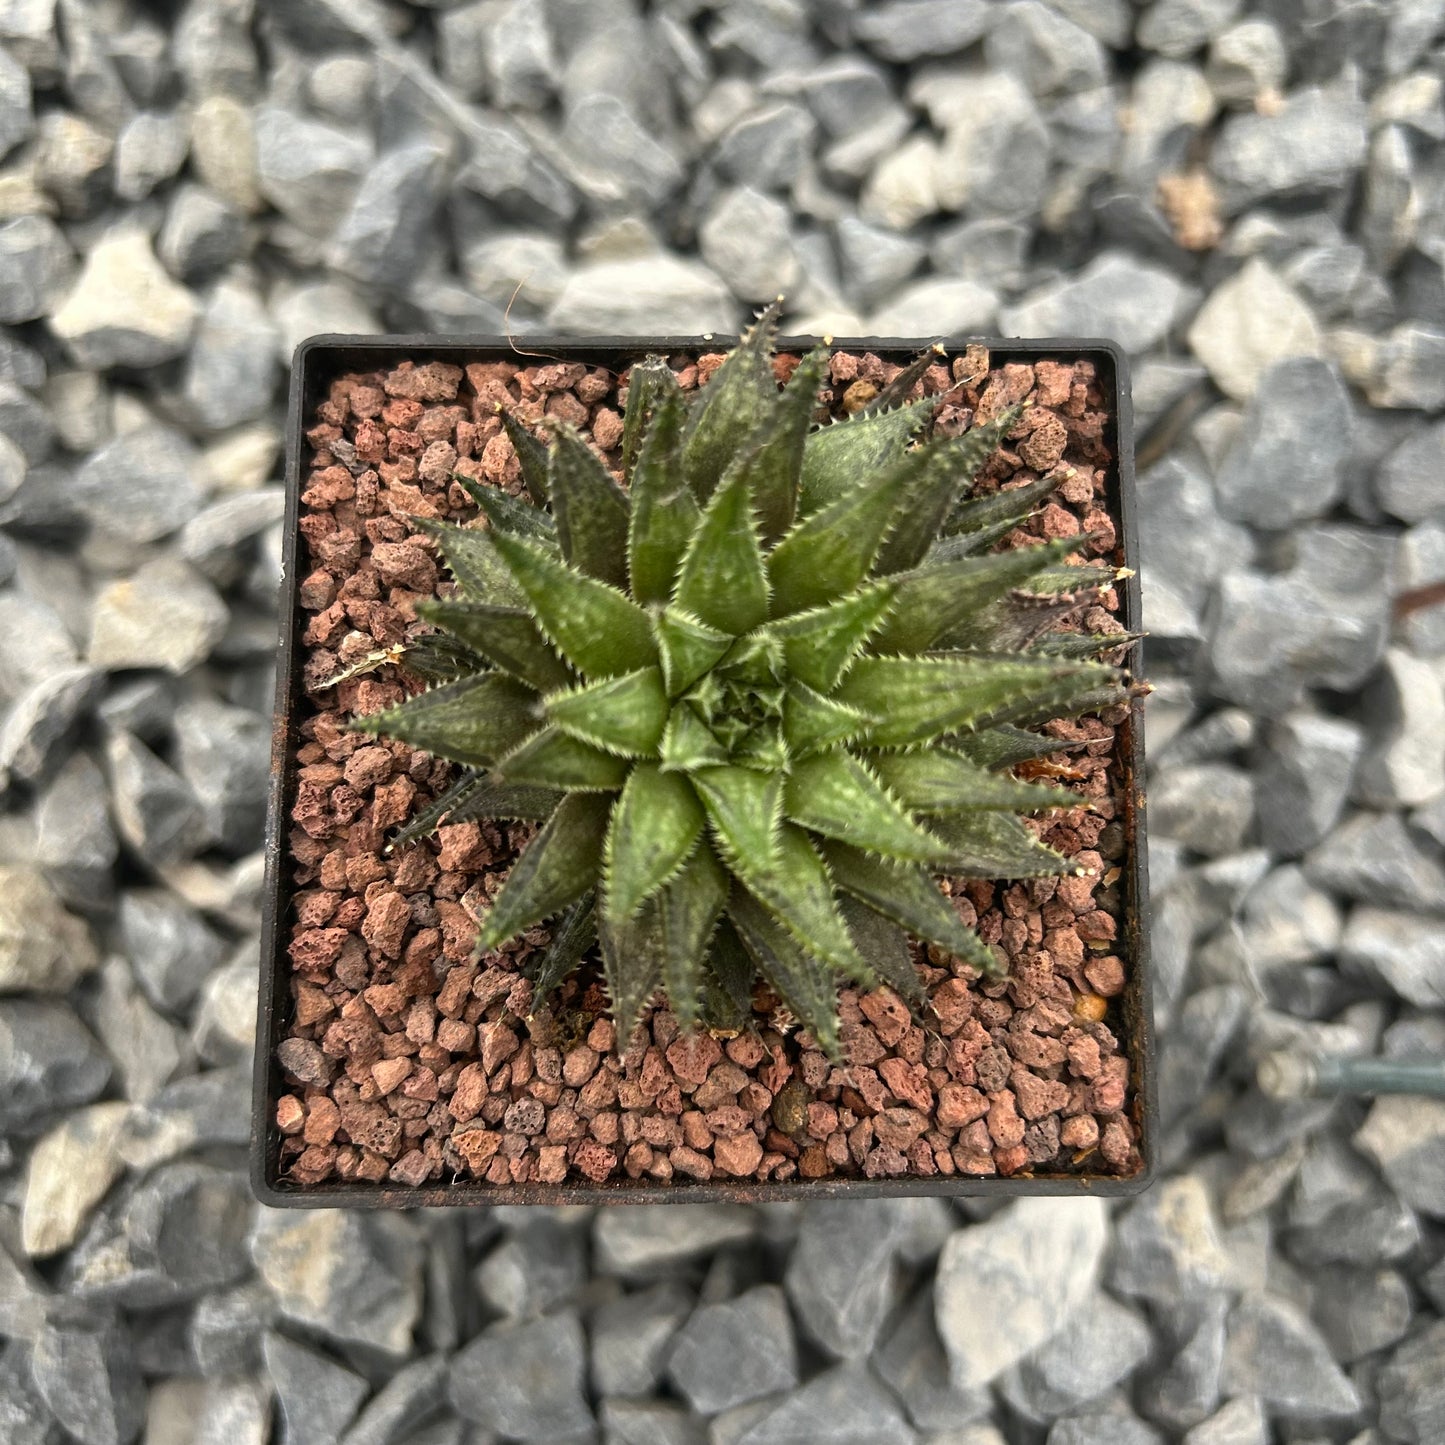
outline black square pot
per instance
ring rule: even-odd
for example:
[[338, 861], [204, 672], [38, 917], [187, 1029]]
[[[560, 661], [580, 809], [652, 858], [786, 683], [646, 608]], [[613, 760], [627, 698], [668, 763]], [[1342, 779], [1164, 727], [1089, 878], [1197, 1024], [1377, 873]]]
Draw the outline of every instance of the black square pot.
[[[1153, 1181], [1158, 1131], [1148, 927], [1148, 886], [1144, 807], [1144, 737], [1142, 703], [1136, 698], [1121, 729], [1124, 773], [1124, 915], [1117, 947], [1128, 963], [1120, 1009], [1124, 1051], [1130, 1062], [1130, 1111], [1137, 1130], [1141, 1167], [1132, 1175], [1039, 1172], [1008, 1177], [946, 1176], [873, 1179], [847, 1177], [765, 1183], [727, 1180], [685, 1184], [623, 1179], [592, 1183], [494, 1185], [476, 1180], [414, 1186], [341, 1182], [301, 1185], [281, 1179], [275, 1109], [285, 1089], [275, 1055], [289, 1003], [287, 936], [294, 892], [287, 850], [288, 815], [295, 797], [299, 719], [303, 702], [298, 650], [304, 621], [297, 594], [303, 569], [298, 528], [306, 425], [333, 380], [346, 373], [392, 368], [404, 360], [468, 363], [495, 361], [569, 360], [619, 371], [651, 353], [696, 355], [731, 348], [734, 336], [602, 338], [527, 335], [521, 352], [504, 338], [425, 335], [315, 336], [298, 345], [292, 364], [286, 440], [286, 502], [276, 698], [274, 709], [253, 1094], [251, 1180], [257, 1199], [273, 1207], [401, 1208], [487, 1204], [714, 1203], [920, 1195], [997, 1197], [1138, 1194]], [[1111, 433], [1105, 437], [1116, 460], [1107, 481], [1106, 504], [1116, 524], [1120, 561], [1134, 573], [1121, 582], [1121, 622], [1128, 631], [1141, 631], [1133, 431], [1127, 360], [1118, 345], [1108, 340], [951, 338], [942, 343], [950, 355], [973, 343], [988, 347], [991, 363], [1089, 360], [1110, 399]], [[913, 359], [929, 340], [830, 337], [836, 351], [870, 351], [899, 365]], [[805, 351], [820, 337], [778, 337], [778, 351]]]

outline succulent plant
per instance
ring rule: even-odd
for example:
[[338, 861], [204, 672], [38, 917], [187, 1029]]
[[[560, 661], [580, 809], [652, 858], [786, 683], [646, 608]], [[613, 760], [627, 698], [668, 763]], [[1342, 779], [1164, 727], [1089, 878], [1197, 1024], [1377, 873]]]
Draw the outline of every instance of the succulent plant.
[[1027, 727], [1123, 698], [1124, 675], [1092, 658], [1124, 639], [1056, 628], [1117, 575], [1112, 566], [1068, 563], [1083, 537], [990, 552], [1049, 493], [1057, 477], [970, 499], [972, 477], [1019, 419], [1017, 407], [954, 438], [926, 436], [940, 397], [904, 400], [935, 354], [926, 352], [863, 410], [834, 423], [814, 425], [830, 347], [808, 351], [781, 388], [772, 370], [776, 307], [768, 308], [698, 391], [684, 394], [662, 357], [631, 369], [622, 441], [623, 486], [573, 427], [554, 425], [548, 445], [504, 415], [532, 502], [463, 479], [481, 509], [474, 526], [423, 521], [456, 580], [456, 595], [418, 607], [434, 628], [406, 658], [433, 685], [395, 707], [351, 723], [463, 765], [459, 780], [399, 836], [408, 843], [444, 820], [536, 818], [542, 826], [518, 857], [482, 924], [477, 949], [492, 950], [550, 919], [551, 942], [529, 961], [539, 1000], [597, 943], [614, 1014], [625, 1038], [660, 986], [682, 1025], [740, 1026], [759, 974], [829, 1054], [838, 1053], [838, 983], [889, 984], [916, 1006], [923, 992], [907, 946], [909, 933], [990, 974], [1001, 961], [959, 917], [934, 875], [999, 879], [1077, 871], [1027, 827], [1019, 814], [1081, 803], [1071, 791], [1015, 778], [1011, 767], [1061, 746]]

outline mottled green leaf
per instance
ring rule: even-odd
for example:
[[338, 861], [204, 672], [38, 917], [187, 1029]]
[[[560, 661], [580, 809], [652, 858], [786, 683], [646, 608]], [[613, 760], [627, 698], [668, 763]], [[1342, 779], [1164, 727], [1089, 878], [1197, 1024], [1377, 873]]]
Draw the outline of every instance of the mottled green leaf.
[[706, 957], [701, 1000], [701, 1017], [709, 1028], [723, 1032], [739, 1032], [748, 1022], [751, 1013], [752, 997], [756, 970], [752, 959], [744, 947], [730, 919], [724, 916], [718, 923]]
[[728, 753], [688, 702], [674, 704], [659, 749], [662, 768], [667, 771], [693, 772], [700, 768], [723, 765], [728, 762]]
[[580, 572], [535, 545], [498, 534], [493, 543], [530, 602], [540, 627], [564, 656], [587, 677], [615, 677], [659, 662], [646, 611], [613, 587]]
[[841, 1058], [838, 1034], [837, 979], [823, 962], [806, 955], [795, 941], [757, 901], [739, 886], [734, 888], [728, 904], [728, 916], [755, 966], [795, 1016], [813, 1036], [822, 1052], [837, 1063]]
[[566, 686], [572, 675], [539, 630], [528, 611], [479, 603], [428, 600], [417, 604], [417, 616], [443, 629], [498, 666], [541, 692]]
[[1079, 868], [1069, 859], [1040, 843], [1020, 818], [1008, 812], [990, 811], [973, 811], [938, 816], [933, 822], [934, 829], [955, 854], [948, 871], [957, 876], [988, 879], [1016, 879], [1025, 877], [1077, 873]]
[[604, 904], [608, 918], [617, 923], [634, 915], [643, 903], [671, 880], [694, 850], [704, 828], [704, 811], [691, 784], [679, 773], [662, 773], [655, 764], [641, 763], [633, 768], [614, 809], [605, 852]]
[[1021, 762], [1043, 757], [1056, 752], [1076, 749], [1083, 744], [1045, 736], [1013, 725], [1003, 724], [998, 726], [964, 734], [948, 739], [949, 746], [979, 766], [990, 769], [1010, 768]]
[[859, 952], [879, 981], [891, 988], [915, 1009], [924, 1001], [924, 989], [910, 952], [907, 931], [846, 893], [839, 896], [838, 905]]
[[888, 862], [841, 843], [827, 842], [822, 847], [838, 887], [923, 940], [936, 944], [975, 967], [994, 974], [1000, 970], [996, 958], [975, 932], [962, 923], [951, 902], [942, 894], [929, 872], [920, 866]]
[[398, 661], [405, 668], [428, 684], [451, 682], [489, 670], [489, 660], [445, 633], [433, 632], [420, 635], [407, 644]]
[[739, 441], [751, 434], [776, 404], [778, 388], [770, 364], [779, 306], [771, 302], [691, 402], [682, 449], [684, 475], [698, 502], [707, 502], [737, 452]]
[[620, 1046], [625, 1048], [635, 1032], [644, 1010], [662, 982], [662, 939], [655, 902], [648, 902], [634, 918], [617, 923], [599, 919], [599, 934], [604, 972]]
[[1055, 472], [1030, 482], [997, 491], [989, 495], [958, 500], [940, 529], [946, 539], [967, 538], [974, 550], [980, 550], [1025, 520], [1057, 488], [1065, 473]]
[[619, 588], [627, 587], [630, 506], [627, 495], [620, 489], [604, 465], [573, 427], [558, 425], [550, 451], [548, 479], [551, 510], [556, 520], [557, 535], [563, 556], [579, 571]]
[[785, 821], [779, 828], [773, 857], [755, 853], [728, 858], [732, 871], [807, 953], [824, 961], [847, 976], [868, 983], [868, 971], [837, 908], [831, 878], [806, 831]]
[[654, 615], [653, 622], [667, 693], [672, 697], [678, 697], [714, 666], [734, 644], [732, 635], [707, 626], [698, 619], [673, 607], [669, 607]]
[[525, 502], [503, 491], [498, 487], [477, 480], [454, 470], [451, 475], [477, 503], [491, 529], [511, 533], [554, 548], [557, 544], [555, 521], [543, 507]]
[[1037, 702], [1102, 685], [1113, 675], [1112, 670], [1096, 664], [1064, 662], [1041, 658], [951, 653], [920, 658], [866, 657], [857, 660], [835, 694], [839, 700], [879, 717], [865, 738], [873, 746], [895, 747], [924, 742], [951, 731], [1015, 719], [1013, 714], [1026, 711]]
[[457, 806], [471, 794], [485, 787], [487, 781], [485, 773], [468, 770], [462, 773], [441, 795], [414, 815], [386, 846], [385, 852], [389, 854], [431, 832]]
[[905, 463], [879, 476], [870, 476], [831, 503], [807, 516], [779, 543], [768, 558], [768, 573], [773, 592], [772, 615], [781, 617], [830, 603], [853, 591], [865, 579], [891, 524], [908, 481], [910, 464]]
[[1099, 658], [1102, 654], [1130, 645], [1140, 640], [1144, 634], [1122, 631], [1111, 633], [1097, 633], [1054, 631], [1036, 639], [1031, 645], [1031, 650], [1041, 655], [1071, 659]]
[[903, 457], [909, 441], [931, 417], [940, 400], [935, 395], [885, 412], [860, 412], [812, 432], [806, 440], [801, 472], [799, 511], [805, 517], [856, 488], [863, 479], [876, 478]]
[[794, 524], [804, 447], [830, 360], [830, 348], [824, 344], [803, 356], [778, 398], [773, 412], [759, 429], [762, 443], [753, 450], [744, 464], [752, 490], [752, 500], [762, 538], [769, 543], [776, 542]]
[[[674, 397], [680, 404], [682, 395], [676, 377], [665, 357], [653, 354], [629, 369], [621, 453], [624, 475], [631, 477], [648, 425], [666, 399]], [[632, 488], [635, 496], [636, 479], [632, 477]], [[679, 405], [677, 414], [680, 422], [682, 413]]]
[[532, 432], [507, 410], [499, 409], [501, 420], [519, 461], [524, 484], [533, 501], [540, 507], [547, 504], [548, 453], [546, 447]]
[[895, 587], [892, 581], [864, 585], [831, 603], [802, 612], [770, 625], [768, 631], [782, 640], [788, 674], [813, 689], [825, 693], [831, 691], [849, 664], [882, 623], [891, 604]]
[[495, 764], [495, 774], [503, 782], [552, 788], [568, 792], [589, 791], [614, 791], [622, 787], [631, 765], [628, 760], [567, 735], [555, 727], [545, 727]]
[[712, 494], [685, 554], [673, 595], [674, 606], [716, 629], [737, 637], [764, 622], [768, 615], [768, 578], [752, 512], [749, 481], [745, 470], [731, 472]]
[[893, 606], [868, 645], [874, 652], [912, 654], [925, 651], [964, 622], [977, 616], [980, 610], [1075, 548], [1075, 539], [1065, 539], [942, 564], [929, 563], [897, 577]]
[[479, 952], [495, 949], [521, 931], [542, 922], [595, 887], [611, 799], [590, 794], [573, 794], [563, 799], [551, 817], [515, 861], [482, 926], [478, 941]]
[[864, 734], [875, 719], [874, 715], [824, 696], [798, 683], [790, 685], [784, 700], [783, 734], [792, 756], [805, 759], [812, 753], [850, 741]]
[[1043, 686], [1031, 694], [1002, 703], [979, 719], [979, 726], [992, 727], [1002, 723], [1011, 723], [1026, 728], [1042, 725], [1059, 718], [1074, 718], [1124, 701], [1129, 697], [1128, 689], [1117, 669], [1094, 663], [1063, 663], [1044, 657], [1043, 662], [1057, 666], [1068, 666], [1091, 669], [1090, 673], [1079, 677], [1061, 679], [1051, 687]]
[[594, 892], [589, 891], [563, 911], [553, 924], [549, 943], [544, 953], [530, 957], [523, 968], [526, 975], [533, 983], [533, 997], [534, 1007], [541, 1002], [568, 976], [597, 938]]
[[1066, 789], [1023, 782], [985, 768], [937, 745], [917, 752], [881, 752], [868, 756], [868, 764], [903, 806], [929, 814], [970, 809], [1003, 809], [1024, 812], [1060, 807], [1076, 807], [1086, 800]]
[[705, 961], [720, 912], [728, 896], [729, 876], [706, 842], [689, 859], [681, 872], [658, 893], [656, 904], [662, 939], [662, 978], [670, 1006], [684, 1029], [691, 1027], [698, 1018], [703, 1002]]
[[434, 755], [471, 766], [485, 766], [513, 748], [541, 725], [541, 701], [532, 689], [510, 677], [496, 673], [488, 673], [431, 689], [384, 711], [351, 720], [353, 730], [393, 737]]
[[903, 861], [928, 862], [938, 860], [945, 851], [930, 833], [914, 821], [862, 762], [843, 751], [830, 751], [792, 765], [784, 792], [784, 815], [815, 833]]
[[655, 757], [668, 717], [669, 707], [659, 667], [652, 667], [547, 696], [544, 701], [548, 722], [570, 735], [596, 747], [627, 757]]
[[664, 602], [670, 597], [681, 560], [702, 513], [682, 474], [679, 450], [685, 407], [680, 393], [663, 396], [643, 439], [635, 468], [631, 474], [631, 513], [628, 551], [632, 596], [643, 605]]
[[724, 858], [735, 865], [739, 859], [750, 858], [762, 865], [776, 858], [782, 799], [782, 778], [737, 766], [701, 768], [690, 775], [704, 804], [714, 833]]
[[474, 602], [505, 606], [525, 605], [526, 597], [494, 545], [495, 533], [477, 527], [463, 527], [415, 516], [412, 523], [421, 531], [435, 539], [443, 559], [455, 578], [464, 598]]
[[862, 410], [867, 413], [888, 411], [906, 402], [915, 385], [923, 378], [927, 371], [944, 360], [946, 352], [941, 343], [934, 343], [923, 350], [908, 363], [869, 400], [864, 405]]
[[1018, 409], [1011, 409], [989, 423], [977, 426], [958, 438], [937, 443], [909, 454], [909, 461], [914, 462], [913, 475], [892, 528], [873, 566], [877, 574], [891, 574], [915, 567], [923, 560], [961, 491], [970, 486], [979, 468], [996, 452], [1002, 439], [1017, 419]]

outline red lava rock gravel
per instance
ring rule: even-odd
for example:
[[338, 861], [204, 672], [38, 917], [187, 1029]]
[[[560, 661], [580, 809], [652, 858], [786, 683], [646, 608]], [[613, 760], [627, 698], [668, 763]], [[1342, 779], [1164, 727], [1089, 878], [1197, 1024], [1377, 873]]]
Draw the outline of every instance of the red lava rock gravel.
[[[1125, 1058], [1115, 1020], [1128, 962], [1114, 951], [1120, 908], [1120, 760], [1113, 731], [1124, 710], [1047, 729], [1075, 747], [1032, 766], [1031, 774], [1066, 782], [1092, 804], [1039, 822], [1042, 839], [1093, 870], [1088, 877], [952, 884], [958, 913], [1010, 959], [1010, 978], [988, 984], [936, 949], [918, 955], [931, 1007], [921, 1026], [892, 992], [841, 992], [843, 1065], [833, 1066], [760, 988], [752, 1030], [731, 1038], [680, 1034], [673, 1014], [659, 1007], [620, 1054], [597, 970], [587, 964], [549, 1000], [536, 1001], [520, 966], [548, 940], [545, 927], [472, 963], [476, 925], [535, 824], [463, 822], [388, 857], [386, 837], [449, 784], [452, 768], [406, 746], [347, 732], [348, 719], [398, 702], [409, 689], [404, 672], [387, 661], [327, 688], [325, 681], [416, 633], [416, 603], [447, 586], [431, 543], [413, 526], [414, 517], [468, 519], [475, 510], [452, 469], [520, 495], [519, 467], [495, 411], [500, 402], [527, 423], [558, 416], [587, 429], [615, 471], [624, 399], [611, 372], [582, 364], [431, 363], [336, 379], [307, 433], [311, 456], [299, 523], [310, 570], [301, 582], [304, 686], [289, 844], [292, 896], [290, 1003], [277, 1056], [287, 1088], [275, 1106], [283, 1178], [299, 1186], [341, 1179], [416, 1186], [469, 1178], [492, 1182], [771, 1180], [1060, 1172], [1130, 1173], [1139, 1166]], [[927, 392], [956, 387], [937, 424], [955, 432], [1027, 397], [1035, 404], [977, 482], [981, 492], [1071, 467], [1048, 507], [1007, 542], [1098, 531], [1087, 553], [1111, 555], [1115, 528], [1103, 501], [1110, 466], [1103, 396], [1088, 362], [990, 365], [986, 351], [974, 347], [924, 377]], [[834, 413], [862, 406], [899, 368], [870, 354], [837, 354], [831, 363]], [[722, 357], [672, 358], [685, 389], [707, 379]], [[1090, 631], [1117, 631], [1112, 592], [1083, 619]], [[780, 380], [797, 358], [777, 357]]]

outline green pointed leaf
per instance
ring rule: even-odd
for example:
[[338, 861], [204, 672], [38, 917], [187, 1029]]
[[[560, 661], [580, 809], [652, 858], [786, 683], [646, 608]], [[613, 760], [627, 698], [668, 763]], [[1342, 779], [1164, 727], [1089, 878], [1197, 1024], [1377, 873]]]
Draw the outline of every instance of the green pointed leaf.
[[738, 344], [691, 402], [682, 450], [683, 474], [698, 501], [704, 503], [710, 498], [736, 454], [739, 440], [751, 434], [776, 405], [778, 389], [770, 364], [779, 306], [772, 302], [744, 334]]
[[393, 737], [439, 757], [474, 766], [487, 766], [537, 730], [541, 723], [541, 701], [532, 689], [510, 677], [493, 672], [431, 689], [392, 708], [352, 720], [349, 726], [354, 730]]
[[728, 904], [728, 916], [755, 966], [832, 1061], [840, 1061], [837, 993], [838, 981], [825, 964], [806, 955], [791, 936], [744, 889], [734, 888]]
[[942, 894], [926, 869], [913, 865], [891, 863], [841, 843], [827, 842], [822, 847], [838, 887], [926, 942], [934, 943], [974, 966], [994, 975], [1000, 971], [996, 957], [972, 929], [963, 924], [950, 901]]
[[730, 919], [725, 915], [719, 922], [707, 952], [702, 987], [701, 1016], [707, 1026], [715, 1031], [736, 1033], [748, 1023], [751, 1014], [753, 989], [756, 972], [753, 960], [744, 947]]
[[793, 765], [784, 791], [784, 812], [788, 818], [813, 832], [902, 861], [927, 862], [938, 860], [945, 851], [934, 837], [914, 821], [863, 763], [844, 751], [830, 751]]
[[385, 853], [390, 854], [429, 833], [456, 807], [468, 797], [486, 786], [486, 777], [484, 773], [469, 770], [464, 772], [436, 799], [413, 816], [385, 847]]
[[702, 512], [682, 475], [679, 452], [685, 409], [680, 392], [662, 396], [642, 442], [635, 469], [631, 473], [631, 512], [628, 551], [632, 596], [643, 605], [665, 602], [671, 596], [677, 572], [688, 543], [695, 531]]
[[1005, 774], [990, 771], [945, 748], [935, 747], [919, 752], [881, 752], [868, 756], [869, 765], [902, 806], [930, 814], [973, 809], [999, 809], [1026, 812], [1058, 807], [1075, 808], [1088, 801], [1067, 789], [1021, 782]]
[[872, 746], [897, 747], [931, 740], [947, 732], [1010, 720], [1038, 703], [1101, 686], [1114, 676], [1113, 670], [1097, 664], [1064, 662], [1030, 657], [950, 653], [921, 658], [865, 657], [858, 660], [840, 684], [835, 698], [881, 718], [865, 736]]
[[751, 858], [761, 865], [776, 858], [782, 799], [782, 777], [735, 766], [699, 768], [690, 775], [707, 812], [709, 820], [723, 856], [736, 866], [737, 860]]
[[445, 633], [434, 632], [420, 635], [408, 644], [398, 660], [403, 667], [428, 684], [456, 681], [489, 670], [489, 660]]
[[773, 858], [756, 853], [729, 859], [731, 870], [809, 955], [822, 960], [846, 976], [865, 983], [872, 980], [837, 907], [830, 875], [805, 831], [785, 821], [779, 829]]
[[764, 622], [768, 615], [768, 578], [752, 512], [749, 482], [745, 469], [731, 472], [713, 494], [687, 547], [674, 592], [673, 604], [707, 625], [737, 637]]
[[499, 409], [501, 420], [519, 461], [524, 484], [533, 501], [540, 507], [547, 504], [548, 453], [543, 443], [525, 426], [507, 410]]
[[961, 492], [970, 486], [978, 470], [996, 452], [1004, 436], [1016, 422], [1019, 408], [1011, 408], [990, 422], [975, 427], [959, 438], [932, 443], [909, 455], [918, 458], [914, 475], [891, 531], [873, 568], [877, 574], [890, 574], [916, 567], [924, 558]]
[[701, 768], [725, 765], [730, 760], [727, 751], [688, 703], [674, 704], [659, 749], [660, 762], [664, 771], [691, 773]]
[[860, 478], [877, 477], [903, 458], [909, 442], [934, 413], [940, 399], [936, 395], [887, 411], [858, 413], [812, 432], [806, 439], [801, 474], [799, 515], [808, 516], [857, 487]]
[[992, 727], [1005, 722], [1027, 728], [1042, 725], [1060, 718], [1074, 718], [1127, 700], [1129, 692], [1118, 670], [1101, 664], [1089, 663], [1063, 663], [1044, 657], [1045, 664], [1088, 668], [1091, 672], [1081, 677], [1060, 679], [1051, 686], [1040, 686], [1037, 691], [1001, 704], [979, 720], [979, 726]]
[[545, 509], [512, 496], [498, 487], [475, 479], [453, 470], [451, 477], [461, 485], [477, 503], [491, 529], [511, 533], [554, 548], [557, 544], [555, 521]]
[[836, 684], [849, 664], [883, 622], [894, 596], [894, 584], [890, 581], [865, 585], [831, 603], [796, 614], [769, 626], [768, 632], [782, 639], [788, 674], [816, 691], [828, 693]]
[[960, 500], [952, 509], [941, 529], [946, 537], [971, 537], [979, 550], [1021, 523], [1055, 490], [1066, 473], [1055, 472], [1028, 483], [999, 491], [990, 495]]
[[546, 998], [573, 970], [597, 938], [594, 894], [589, 891], [562, 912], [552, 926], [550, 943], [544, 953], [532, 956], [523, 966], [525, 974], [533, 983], [534, 1006]]
[[604, 465], [573, 427], [559, 424], [550, 450], [548, 480], [551, 510], [556, 520], [558, 540], [564, 557], [579, 571], [624, 590], [627, 585], [628, 542], [630, 507], [627, 495], [620, 489]]
[[876, 977], [902, 997], [916, 1011], [926, 995], [911, 955], [906, 930], [846, 893], [838, 898], [840, 910], [859, 951]]
[[505, 606], [523, 605], [527, 599], [506, 563], [498, 553], [494, 544], [495, 533], [475, 527], [463, 527], [415, 516], [413, 524], [436, 541], [443, 559], [455, 578], [464, 598], [474, 602]]
[[[632, 474], [647, 427], [666, 398], [674, 398], [681, 404], [682, 395], [675, 375], [664, 356], [650, 355], [630, 368], [621, 447], [621, 457], [624, 475], [632, 478], [632, 493], [636, 494], [636, 479]], [[679, 422], [682, 413], [679, 405]]]
[[710, 846], [703, 844], [690, 858], [680, 873], [660, 891], [656, 903], [662, 938], [662, 980], [670, 1006], [685, 1030], [697, 1021], [703, 1002], [706, 955], [722, 908], [728, 896], [729, 877]]
[[562, 798], [561, 791], [538, 786], [502, 783], [489, 776], [480, 790], [471, 793], [454, 807], [446, 821], [452, 824], [482, 819], [529, 820], [542, 821], [549, 817]]
[[653, 624], [667, 692], [670, 697], [680, 696], [716, 664], [733, 645], [734, 636], [705, 625], [696, 618], [672, 606], [654, 615]]
[[635, 915], [641, 905], [676, 876], [695, 848], [704, 828], [704, 811], [692, 786], [682, 774], [661, 772], [655, 764], [641, 763], [633, 768], [614, 810], [606, 847], [604, 901], [607, 917], [616, 924]]
[[1132, 644], [1140, 640], [1143, 634], [1125, 631], [1113, 633], [1094, 633], [1055, 631], [1040, 637], [1031, 644], [1031, 650], [1041, 655], [1071, 659], [1097, 658], [1103, 654]]
[[592, 792], [613, 791], [622, 788], [631, 765], [629, 761], [563, 733], [557, 727], [545, 727], [495, 764], [495, 774], [502, 782], [538, 786], [570, 792]]
[[1081, 747], [1083, 742], [1063, 740], [1038, 734], [1017, 726], [1003, 724], [998, 726], [960, 735], [949, 739], [949, 746], [980, 767], [991, 769], [1011, 768], [1018, 763]]
[[417, 605], [418, 617], [443, 629], [501, 668], [540, 691], [546, 691], [565, 686], [571, 681], [571, 674], [539, 630], [527, 610], [478, 603], [428, 600]]
[[527, 597], [542, 631], [565, 657], [586, 676], [597, 678], [615, 676], [653, 665], [659, 660], [646, 611], [610, 585], [585, 575], [533, 544], [499, 534], [493, 543]]
[[825, 697], [798, 683], [789, 686], [784, 702], [783, 732], [790, 754], [797, 758], [806, 758], [811, 754], [861, 737], [876, 720], [875, 715]]
[[1076, 874], [1081, 870], [1072, 860], [1041, 844], [1020, 818], [1010, 813], [995, 811], [971, 811], [940, 816], [932, 821], [935, 830], [956, 855], [948, 867], [955, 876], [991, 879], [1012, 879], [1044, 875]]
[[551, 694], [543, 700], [549, 723], [592, 746], [627, 757], [655, 757], [670, 711], [659, 667], [650, 667], [618, 677], [610, 678], [565, 692]]
[[478, 951], [485, 952], [496, 948], [523, 930], [546, 920], [591, 889], [596, 881], [611, 799], [587, 794], [575, 794], [564, 798], [548, 821], [518, 857], [484, 921], [478, 940]]
[[750, 454], [745, 464], [760, 534], [767, 543], [774, 543], [788, 531], [795, 519], [804, 447], [830, 360], [831, 348], [823, 344], [804, 355], [778, 397], [773, 411], [743, 450]]
[[[1040, 597], [1063, 596], [1082, 597], [1086, 594], [1109, 585], [1118, 579], [1118, 570], [1108, 563], [1084, 562], [1076, 565], [1060, 564], [1040, 569], [1021, 585], [1021, 589]], [[1076, 551], [1098, 533], [1081, 533], [1067, 540], [1073, 544], [1069, 551]]]
[[905, 403], [914, 387], [932, 366], [939, 364], [947, 354], [941, 343], [934, 343], [919, 353], [888, 382], [861, 409], [866, 413], [889, 411]]
[[828, 604], [855, 590], [868, 574], [897, 511], [909, 477], [910, 465], [905, 463], [879, 476], [869, 476], [826, 506], [806, 517], [779, 543], [768, 558], [768, 576], [773, 590], [772, 615], [780, 617]]
[[880, 653], [913, 654], [927, 650], [961, 624], [977, 616], [983, 608], [1075, 548], [1075, 539], [1060, 540], [942, 564], [928, 563], [895, 579], [897, 589], [892, 607], [870, 643], [871, 650]]
[[662, 982], [662, 938], [655, 904], [649, 901], [634, 918], [615, 924], [600, 920], [599, 933], [604, 973], [619, 1040], [624, 1046], [632, 1039], [644, 1010]]

